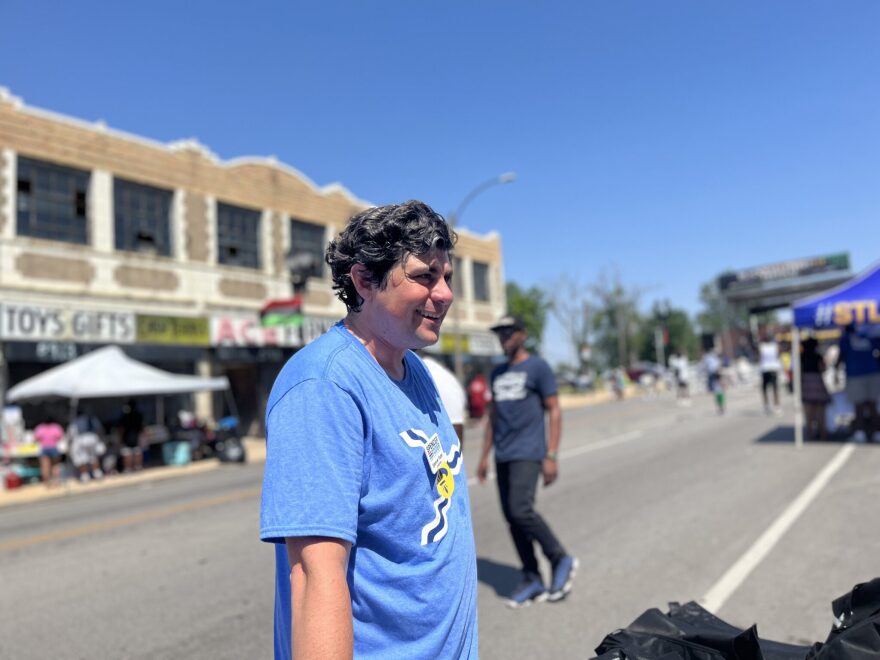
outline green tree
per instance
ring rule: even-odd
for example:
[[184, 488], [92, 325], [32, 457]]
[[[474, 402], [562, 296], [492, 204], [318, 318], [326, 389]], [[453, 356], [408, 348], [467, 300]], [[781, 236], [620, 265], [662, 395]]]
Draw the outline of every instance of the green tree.
[[614, 269], [609, 272], [602, 272], [597, 282], [589, 287], [590, 293], [595, 302], [592, 323], [595, 338], [594, 348], [601, 366], [608, 367], [620, 366], [627, 367], [633, 362], [637, 352], [637, 347], [634, 341], [641, 323], [641, 318], [638, 309], [643, 290], [638, 287], [625, 285], [618, 271]]
[[716, 334], [723, 332], [726, 326], [748, 328], [748, 314], [743, 315], [740, 311], [727, 306], [723, 297], [718, 289], [715, 280], [701, 285], [699, 295], [703, 308], [697, 315], [697, 322], [702, 332]]
[[550, 301], [550, 312], [560, 325], [576, 359], [577, 372], [583, 372], [587, 366], [583, 358], [585, 349], [591, 347], [591, 324], [592, 304], [589, 298], [589, 288], [578, 281], [567, 275], [563, 275], [546, 291], [546, 299]]
[[[697, 323], [701, 331], [718, 335], [723, 333], [727, 330], [749, 332], [750, 324], [750, 312], [746, 307], [728, 304], [719, 290], [716, 282], [712, 281], [703, 284], [700, 289], [700, 298], [703, 308], [697, 315]], [[762, 312], [756, 315], [756, 322], [760, 326], [776, 323], [776, 313], [772, 312]]]
[[637, 339], [639, 359], [647, 361], [657, 362], [657, 348], [655, 339], [658, 329], [662, 332], [666, 342], [663, 348], [664, 359], [668, 360], [669, 354], [675, 350], [682, 352], [692, 359], [696, 359], [699, 355], [699, 346], [697, 334], [690, 318], [685, 310], [672, 308], [667, 301], [654, 303], [650, 314], [642, 321]]
[[507, 307], [510, 313], [522, 318], [525, 323], [529, 336], [525, 346], [530, 352], [539, 353], [548, 311], [551, 304], [544, 291], [534, 286], [528, 289], [524, 289], [514, 282], [509, 280], [506, 285]]

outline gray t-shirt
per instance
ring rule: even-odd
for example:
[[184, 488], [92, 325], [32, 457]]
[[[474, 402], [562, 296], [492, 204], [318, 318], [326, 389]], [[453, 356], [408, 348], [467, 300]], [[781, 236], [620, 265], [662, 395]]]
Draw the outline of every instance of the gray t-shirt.
[[557, 385], [551, 369], [547, 362], [537, 356], [530, 356], [524, 361], [515, 365], [505, 364], [494, 370], [491, 377], [491, 387], [495, 412], [495, 422], [493, 428], [493, 440], [496, 462], [508, 462], [518, 460], [542, 461], [546, 453], [545, 413], [544, 399], [557, 394]]

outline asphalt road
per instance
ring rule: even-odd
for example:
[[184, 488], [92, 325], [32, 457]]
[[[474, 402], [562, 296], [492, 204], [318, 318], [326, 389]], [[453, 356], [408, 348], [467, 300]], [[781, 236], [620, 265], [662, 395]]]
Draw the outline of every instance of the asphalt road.
[[[880, 575], [880, 528], [875, 523], [880, 490], [880, 446], [809, 443], [801, 452], [783, 440], [788, 419], [764, 416], [755, 390], [732, 392], [728, 415], [717, 416], [705, 395], [689, 408], [678, 408], [669, 398], [618, 402], [565, 413], [560, 481], [539, 493], [538, 507], [582, 566], [569, 599], [512, 611], [501, 600], [519, 579], [515, 555], [499, 510], [494, 484], [470, 486], [478, 554], [480, 647], [482, 658], [588, 658], [604, 635], [627, 624], [648, 607], [665, 608], [669, 601], [703, 600], [726, 621], [742, 627], [757, 623], [761, 636], [805, 645], [825, 638], [831, 624], [830, 601], [860, 582]], [[95, 660], [272, 658], [272, 548], [257, 542], [260, 466], [225, 466], [213, 472], [0, 510], [0, 657], [21, 660], [51, 657]], [[465, 453], [467, 468], [474, 470], [480, 429], [470, 429]]]

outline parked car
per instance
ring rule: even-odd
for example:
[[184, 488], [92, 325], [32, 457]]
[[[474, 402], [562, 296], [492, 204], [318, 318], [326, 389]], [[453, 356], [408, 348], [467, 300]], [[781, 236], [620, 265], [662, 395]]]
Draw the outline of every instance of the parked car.
[[569, 386], [577, 392], [584, 392], [592, 390], [595, 386], [595, 378], [593, 374], [589, 373], [582, 374], [568, 374], [564, 376], [560, 376], [558, 380], [562, 384]]
[[643, 375], [649, 375], [659, 380], [664, 378], [667, 369], [661, 365], [655, 363], [642, 361], [634, 364], [630, 367], [626, 369], [627, 376], [631, 381], [636, 383], [640, 382]]

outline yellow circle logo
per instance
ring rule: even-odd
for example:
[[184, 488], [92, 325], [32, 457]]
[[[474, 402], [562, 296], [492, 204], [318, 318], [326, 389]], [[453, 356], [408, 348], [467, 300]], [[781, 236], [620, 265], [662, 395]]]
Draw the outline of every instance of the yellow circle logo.
[[449, 468], [448, 463], [444, 462], [438, 470], [436, 477], [436, 485], [438, 493], [447, 500], [450, 499], [454, 491], [454, 476]]

